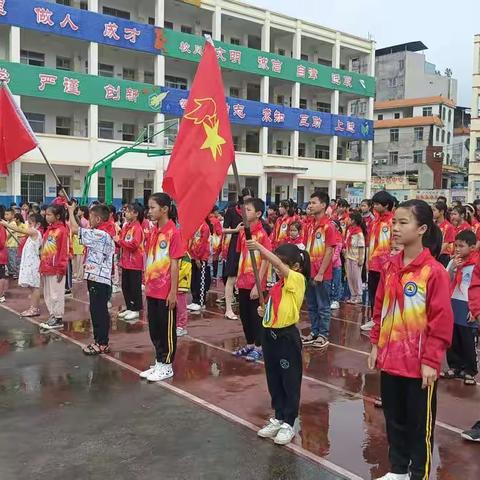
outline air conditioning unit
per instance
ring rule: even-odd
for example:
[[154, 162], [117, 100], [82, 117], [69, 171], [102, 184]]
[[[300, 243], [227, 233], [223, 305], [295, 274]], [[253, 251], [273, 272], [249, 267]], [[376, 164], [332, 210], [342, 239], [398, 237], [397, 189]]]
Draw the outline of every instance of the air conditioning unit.
[[374, 160], [374, 164], [377, 165], [379, 164], [379, 160]]
[[387, 159], [383, 159], [382, 162], [382, 164], [386, 165], [387, 163]]

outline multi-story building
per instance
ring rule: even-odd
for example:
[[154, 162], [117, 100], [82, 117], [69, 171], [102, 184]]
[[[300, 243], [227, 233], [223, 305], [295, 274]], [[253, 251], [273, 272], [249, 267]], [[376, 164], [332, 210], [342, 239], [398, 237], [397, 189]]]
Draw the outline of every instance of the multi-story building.
[[[62, 182], [70, 194], [79, 196], [85, 176], [93, 164], [116, 149], [130, 145], [146, 128], [159, 134], [142, 148], [170, 148], [175, 138], [175, 126], [162, 133], [162, 122], [173, 124], [182, 114], [200, 56], [205, 34], [213, 36], [222, 70], [242, 186], [250, 186], [264, 199], [272, 201], [290, 197], [302, 204], [314, 188], [324, 188], [333, 196], [349, 194], [349, 187], [369, 195], [373, 136], [374, 44], [368, 40], [232, 0], [181, 1], [177, 0], [67, 0], [47, 1], [25, 0], [0, 0], [0, 78], [7, 80]], [[105, 176], [102, 172], [92, 177], [89, 197], [104, 199], [106, 190], [113, 188], [114, 203], [136, 199], [143, 201], [153, 190], [160, 190], [168, 157], [129, 152], [112, 164], [113, 186], [105, 185]], [[37, 151], [32, 151], [13, 164], [10, 176], [0, 178], [0, 204], [12, 200], [48, 201], [55, 193], [55, 183]], [[230, 174], [219, 197], [220, 201], [232, 200], [237, 194], [233, 178]], [[358, 99], [366, 99], [360, 116], [355, 108]]]
[[476, 34], [474, 38], [473, 78], [472, 89], [471, 119], [470, 134], [469, 165], [468, 190], [470, 201], [480, 198], [480, 34]]
[[439, 96], [435, 97], [384, 101], [375, 103], [375, 136], [373, 170], [374, 176], [385, 177], [403, 175], [405, 188], [415, 185], [422, 189], [437, 188], [450, 188], [449, 181], [449, 175], [445, 174], [443, 166], [451, 166], [453, 147], [454, 103], [450, 100]]

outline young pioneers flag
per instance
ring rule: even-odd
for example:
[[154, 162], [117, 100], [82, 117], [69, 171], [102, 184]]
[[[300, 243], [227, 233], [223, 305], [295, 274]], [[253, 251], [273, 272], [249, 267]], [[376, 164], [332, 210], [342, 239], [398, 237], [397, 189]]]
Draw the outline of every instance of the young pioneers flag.
[[15, 102], [7, 85], [5, 82], [0, 82], [0, 173], [8, 174], [8, 165], [24, 154], [35, 148], [39, 144], [30, 126], [23, 113]]
[[167, 170], [163, 182], [163, 190], [177, 202], [178, 213], [183, 239], [188, 240], [200, 226], [212, 209], [223, 186], [229, 167], [234, 159], [234, 149], [225, 96], [223, 81], [214, 46], [207, 40], [204, 47], [204, 52], [195, 76]]

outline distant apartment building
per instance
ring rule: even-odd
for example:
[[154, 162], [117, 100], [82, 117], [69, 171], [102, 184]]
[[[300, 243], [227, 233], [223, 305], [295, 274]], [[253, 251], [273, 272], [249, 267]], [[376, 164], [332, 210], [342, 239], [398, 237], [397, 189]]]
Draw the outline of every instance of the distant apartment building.
[[469, 175], [468, 180], [469, 200], [480, 198], [480, 117], [479, 113], [480, 107], [480, 33], [474, 36], [474, 58], [473, 67], [472, 96], [471, 115], [470, 138], [469, 163]]

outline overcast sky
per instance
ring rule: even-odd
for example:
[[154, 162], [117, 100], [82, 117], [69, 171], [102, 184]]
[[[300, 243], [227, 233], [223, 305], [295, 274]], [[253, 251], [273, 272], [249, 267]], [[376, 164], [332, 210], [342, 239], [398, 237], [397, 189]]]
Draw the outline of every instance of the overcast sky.
[[443, 72], [447, 66], [453, 70], [453, 77], [458, 80], [458, 104], [464, 106], [470, 106], [473, 56], [473, 35], [480, 32], [480, 0], [403, 0], [399, 3], [385, 0], [243, 0], [250, 3], [292, 16], [363, 37], [371, 36], [376, 42], [376, 48], [419, 40], [427, 46], [426, 56], [427, 60], [437, 65], [437, 69]]

